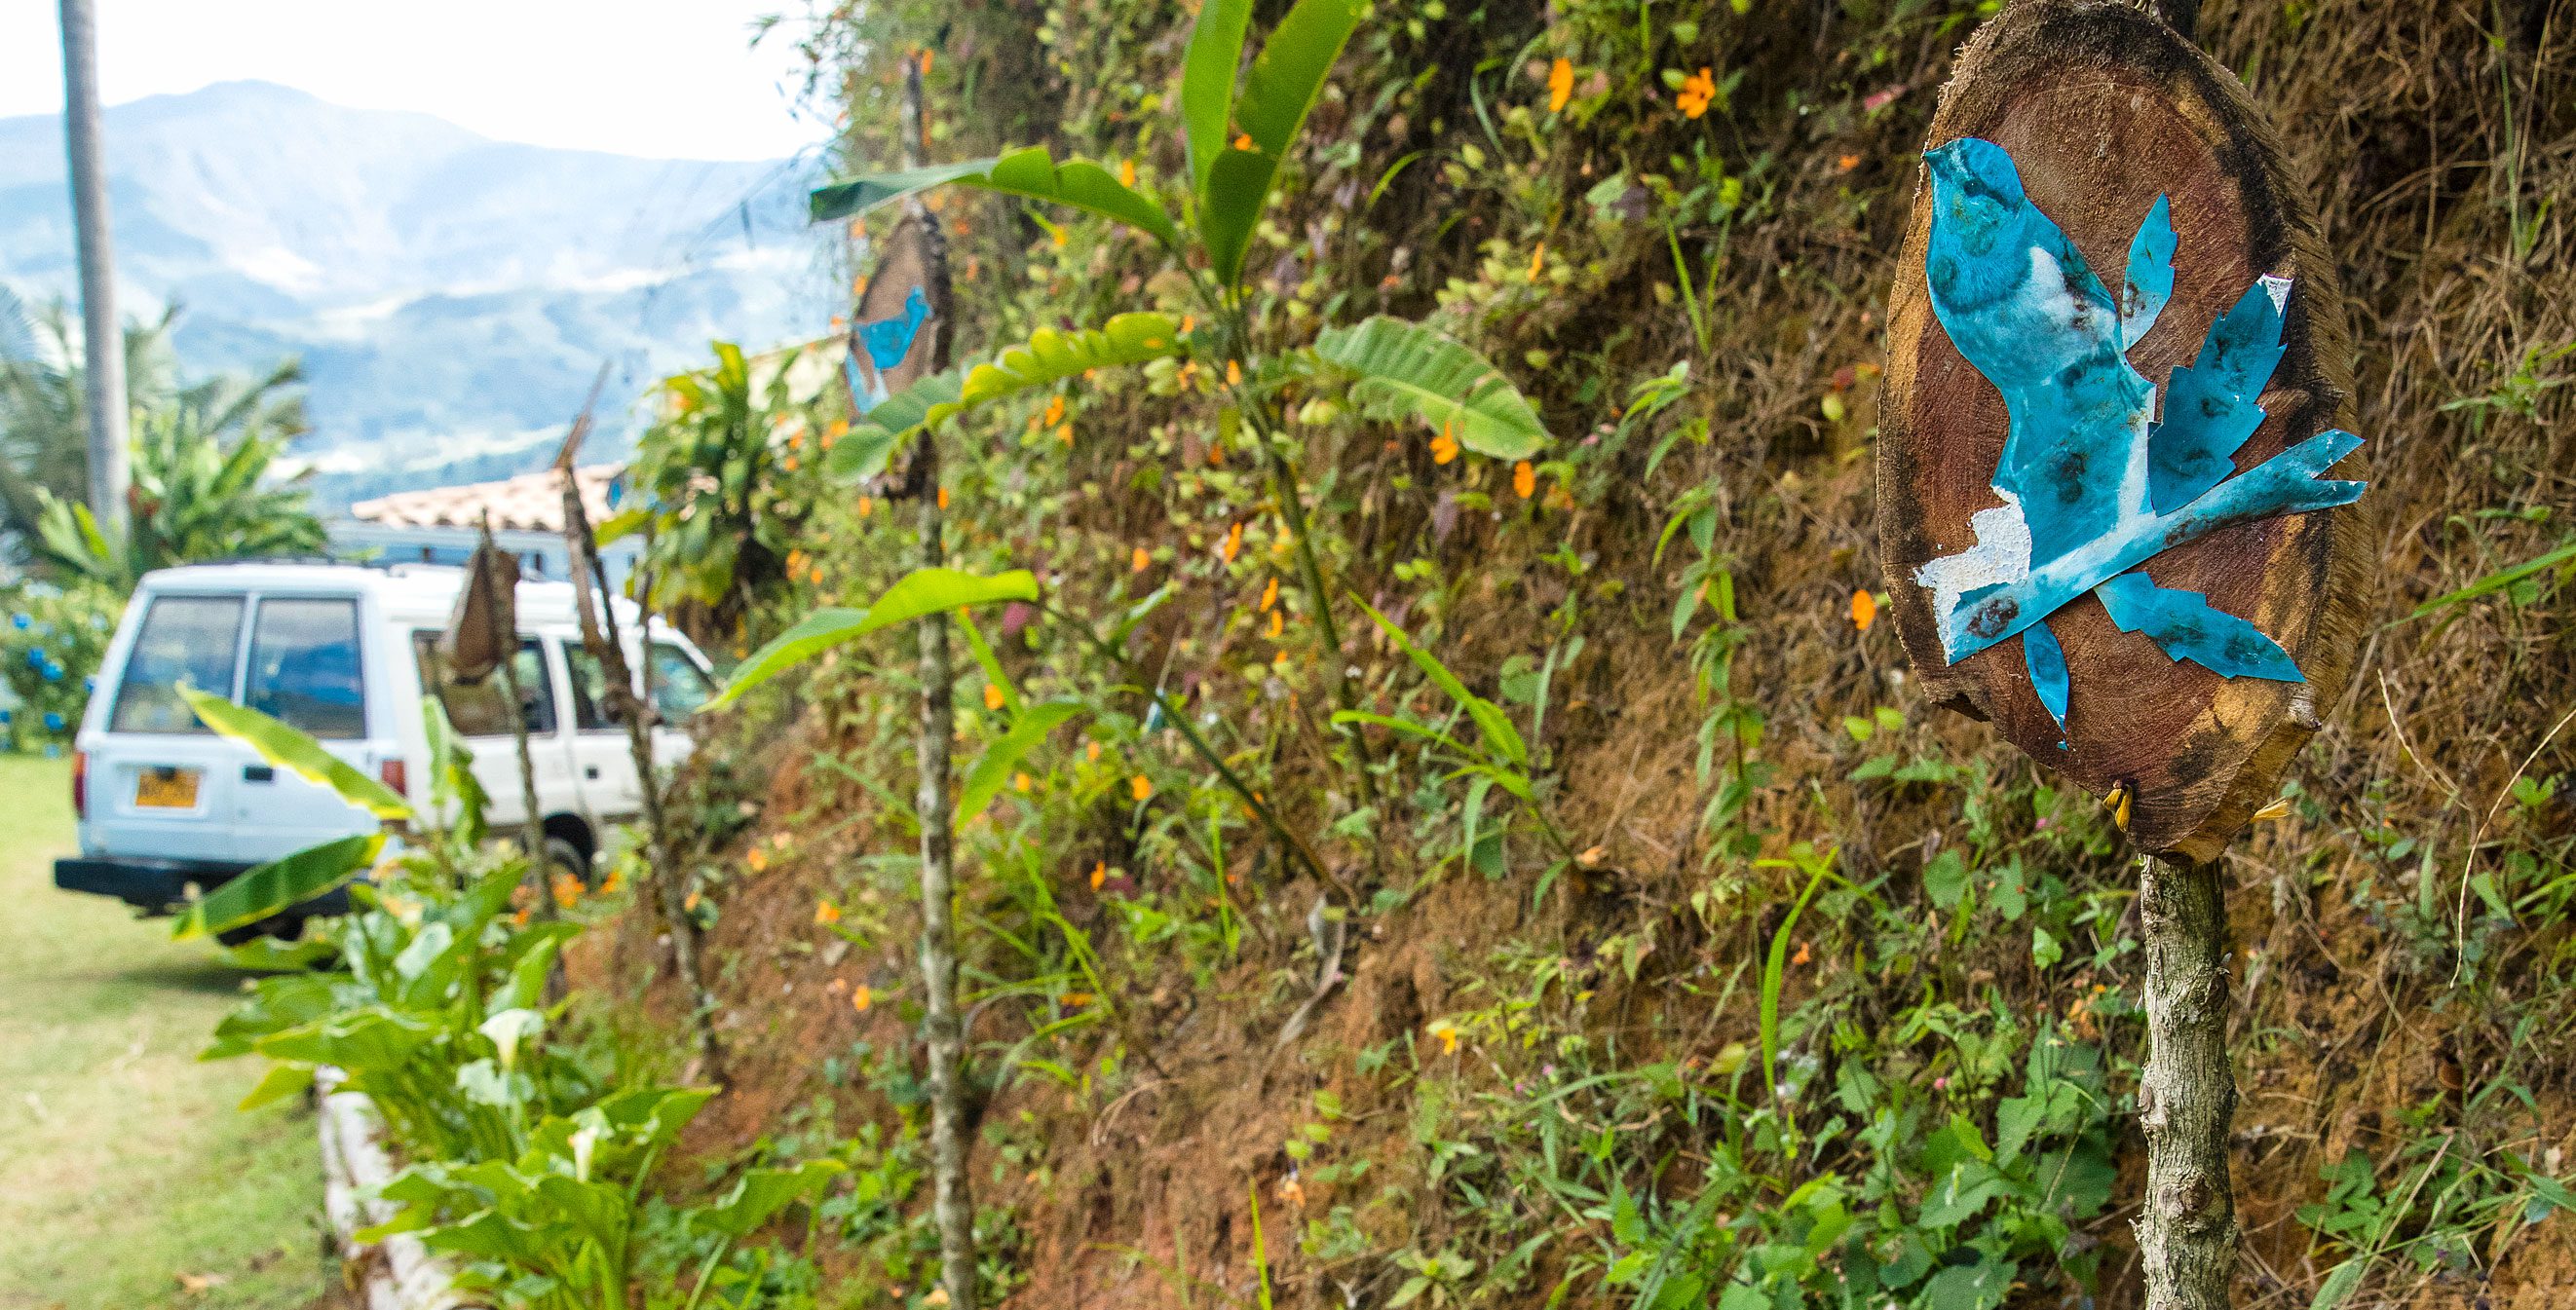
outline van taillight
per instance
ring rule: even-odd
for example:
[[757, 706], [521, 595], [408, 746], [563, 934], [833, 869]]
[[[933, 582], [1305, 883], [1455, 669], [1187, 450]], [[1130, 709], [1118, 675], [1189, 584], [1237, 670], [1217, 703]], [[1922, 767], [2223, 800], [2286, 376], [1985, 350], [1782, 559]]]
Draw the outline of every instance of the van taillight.
[[71, 797], [76, 819], [85, 821], [88, 763], [86, 751], [74, 751], [71, 772]]
[[399, 795], [407, 796], [407, 768], [404, 759], [394, 758], [383, 761], [379, 767], [379, 780], [390, 790]]

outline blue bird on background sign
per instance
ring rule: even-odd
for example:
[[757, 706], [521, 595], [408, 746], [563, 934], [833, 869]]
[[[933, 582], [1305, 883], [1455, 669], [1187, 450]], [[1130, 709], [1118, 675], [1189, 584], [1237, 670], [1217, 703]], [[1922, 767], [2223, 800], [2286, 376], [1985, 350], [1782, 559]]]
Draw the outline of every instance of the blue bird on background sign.
[[2064, 733], [2070, 688], [2063, 651], [2044, 619], [2090, 590], [2122, 631], [2143, 632], [2175, 661], [2190, 660], [2225, 676], [2304, 682], [2292, 657], [2246, 619], [2216, 610], [2201, 593], [2157, 587], [2137, 567], [2164, 550], [2234, 523], [2352, 503], [2366, 484], [2321, 476], [2361, 442], [2353, 433], [2330, 429], [2238, 474], [2232, 458], [2266, 416], [2256, 401], [2280, 360], [2288, 280], [2263, 276], [2211, 327], [2193, 364], [2173, 370], [2158, 423], [2155, 388], [2125, 357], [2155, 322], [2173, 289], [2176, 240], [2164, 196], [2147, 211], [2130, 249], [2124, 289], [2115, 299], [2053, 221], [2029, 202], [2010, 154], [1991, 142], [1967, 137], [1927, 151], [1935, 201], [1925, 269], [1935, 315], [1963, 357], [2001, 391], [2010, 425], [1991, 485], [2004, 505], [1971, 516], [1975, 545], [1924, 564], [1915, 579], [1930, 590], [1946, 658], [1952, 663], [2018, 635], [2035, 691]]

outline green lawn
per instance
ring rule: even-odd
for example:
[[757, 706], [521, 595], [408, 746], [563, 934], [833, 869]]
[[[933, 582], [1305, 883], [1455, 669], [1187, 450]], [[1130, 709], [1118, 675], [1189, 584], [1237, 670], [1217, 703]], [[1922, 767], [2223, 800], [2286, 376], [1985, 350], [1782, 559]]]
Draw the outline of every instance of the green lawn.
[[0, 1310], [84, 1310], [149, 1306], [304, 1307], [322, 1293], [328, 1277], [320, 1253], [320, 1183], [311, 1115], [298, 1103], [244, 1115], [233, 1108], [261, 1076], [255, 1060], [198, 1063], [194, 1058], [239, 991], [242, 975], [217, 963], [211, 944], [170, 941], [167, 920], [139, 921], [115, 901], [57, 891], [51, 884], [51, 859], [74, 846], [65, 761], [0, 755], [0, 963]]

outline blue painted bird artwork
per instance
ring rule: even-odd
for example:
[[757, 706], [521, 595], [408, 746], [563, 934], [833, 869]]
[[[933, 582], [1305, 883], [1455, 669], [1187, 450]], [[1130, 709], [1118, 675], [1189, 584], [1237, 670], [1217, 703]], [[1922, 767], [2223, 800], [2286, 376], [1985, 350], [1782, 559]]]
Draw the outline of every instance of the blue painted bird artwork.
[[[859, 324], [854, 335], [854, 348], [843, 362], [856, 412], [862, 415], [886, 398], [888, 391], [882, 376], [901, 365], [909, 355], [919, 332], [931, 312], [925, 292], [917, 286], [910, 288], [901, 311], [886, 318]], [[863, 351], [872, 367], [863, 379], [858, 357]]]
[[2298, 665], [2280, 644], [2244, 618], [2214, 608], [2200, 592], [2159, 587], [2139, 568], [2164, 551], [2236, 523], [2351, 504], [2366, 484], [2323, 476], [2361, 441], [2342, 429], [2324, 431], [2240, 472], [2233, 459], [2266, 416], [2257, 401], [2284, 354], [2282, 338], [2290, 281], [2262, 276], [2209, 329], [2192, 363], [2171, 370], [2158, 411], [2158, 389], [2127, 359], [2172, 295], [2177, 241], [2166, 196], [2144, 213], [2129, 250], [2124, 285], [2115, 297], [2053, 221], [2029, 200], [2011, 154], [1989, 141], [1968, 136], [1927, 151], [1933, 211], [1924, 267], [1934, 314], [1962, 357], [2002, 393], [2010, 426], [1990, 485], [2003, 504], [1971, 515], [1974, 545], [1922, 564], [1914, 579], [1929, 590], [1943, 652], [1951, 663], [2019, 636], [2031, 683], [2065, 741], [2070, 691], [2065, 653], [2046, 620], [2089, 591], [2121, 631], [2145, 634], [2170, 660], [2194, 662], [2225, 677], [2304, 682]]

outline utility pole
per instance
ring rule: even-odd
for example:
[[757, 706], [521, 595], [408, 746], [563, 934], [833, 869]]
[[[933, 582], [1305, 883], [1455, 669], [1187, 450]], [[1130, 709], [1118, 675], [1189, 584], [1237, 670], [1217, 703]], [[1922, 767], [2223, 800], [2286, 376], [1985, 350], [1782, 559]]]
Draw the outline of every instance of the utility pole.
[[100, 527], [110, 540], [123, 540], [128, 474], [128, 409], [123, 343], [115, 303], [110, 223], [101, 148], [101, 119], [97, 82], [93, 0], [59, 0], [65, 81], [67, 144], [85, 332], [85, 396], [88, 424], [89, 503]]

